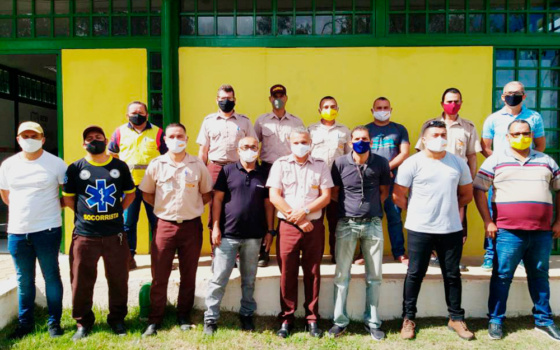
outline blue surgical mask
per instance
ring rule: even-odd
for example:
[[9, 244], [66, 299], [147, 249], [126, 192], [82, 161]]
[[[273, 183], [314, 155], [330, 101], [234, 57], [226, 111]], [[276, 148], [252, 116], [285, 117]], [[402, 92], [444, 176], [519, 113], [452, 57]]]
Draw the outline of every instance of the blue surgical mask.
[[353, 149], [356, 153], [361, 154], [363, 154], [370, 150], [370, 142], [368, 141], [359, 140], [361, 141], [354, 142], [352, 143]]

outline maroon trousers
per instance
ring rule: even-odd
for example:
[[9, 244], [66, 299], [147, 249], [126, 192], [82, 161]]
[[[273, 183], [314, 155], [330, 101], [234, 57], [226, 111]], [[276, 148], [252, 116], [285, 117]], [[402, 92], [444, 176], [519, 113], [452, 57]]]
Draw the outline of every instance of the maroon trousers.
[[278, 263], [281, 273], [280, 292], [281, 312], [279, 316], [282, 322], [293, 323], [295, 318], [294, 314], [297, 308], [298, 298], [298, 277], [300, 262], [303, 270], [305, 299], [304, 305], [307, 322], [315, 321], [319, 320], [318, 305], [320, 286], [320, 265], [323, 254], [325, 240], [323, 218], [312, 221], [314, 228], [311, 232], [302, 232], [295, 226], [284, 221], [280, 221], [279, 232], [277, 239], [277, 257]]
[[100, 257], [104, 258], [105, 274], [108, 283], [109, 295], [109, 314], [106, 321], [110, 324], [124, 321], [127, 314], [128, 288], [128, 264], [130, 253], [126, 235], [115, 235], [107, 237], [90, 237], [73, 234], [69, 257], [70, 263], [70, 274], [72, 290], [72, 301], [73, 305], [72, 316], [77, 322], [78, 326], [89, 328], [95, 323], [95, 317], [92, 309], [94, 288], [97, 276], [97, 265]]
[[167, 302], [167, 291], [169, 278], [172, 268], [173, 260], [177, 251], [179, 263], [180, 279], [179, 293], [177, 304], [177, 317], [189, 317], [194, 303], [196, 280], [196, 275], [202, 244], [202, 233], [203, 229], [200, 217], [194, 219], [180, 223], [166, 221], [158, 219], [155, 236], [153, 238], [151, 246], [152, 284], [150, 292], [151, 309], [149, 316], [149, 324], [161, 324], [163, 320], [165, 307]]
[[336, 233], [336, 228], [338, 221], [338, 202], [331, 201], [326, 207], [324, 212], [327, 219], [328, 226], [329, 232], [329, 248], [331, 256], [335, 257]]
[[[209, 161], [207, 165], [207, 169], [208, 169], [212, 178], [213, 183], [215, 184], [217, 179], [220, 172], [223, 167], [224, 166], [210, 161]], [[212, 216], [212, 208], [213, 200], [212, 198], [208, 204], [210, 209], [209, 211], [208, 218], [208, 226], [210, 230], [211, 231], [213, 227]]]

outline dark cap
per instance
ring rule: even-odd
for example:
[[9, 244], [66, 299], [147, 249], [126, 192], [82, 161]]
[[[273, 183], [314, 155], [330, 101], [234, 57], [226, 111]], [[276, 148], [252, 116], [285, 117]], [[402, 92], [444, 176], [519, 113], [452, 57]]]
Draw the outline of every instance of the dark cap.
[[277, 85], [273, 85], [270, 89], [270, 96], [273, 96], [278, 93], [285, 95], [287, 94], [286, 88], [283, 85], [279, 84], [275, 84]]
[[88, 126], [83, 132], [83, 140], [85, 140], [88, 134], [93, 131], [101, 133], [105, 138], [106, 138], [105, 134], [103, 130], [100, 126], [92, 125], [90, 126]]

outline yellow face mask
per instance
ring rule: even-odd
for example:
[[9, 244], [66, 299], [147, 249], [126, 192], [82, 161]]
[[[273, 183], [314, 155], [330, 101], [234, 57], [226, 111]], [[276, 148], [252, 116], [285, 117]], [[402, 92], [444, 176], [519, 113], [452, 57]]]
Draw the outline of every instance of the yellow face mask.
[[335, 109], [331, 108], [331, 109], [321, 111], [321, 115], [322, 119], [329, 121], [335, 120], [339, 112]]
[[521, 135], [516, 138], [514, 138], [510, 136], [509, 140], [510, 144], [511, 147], [518, 150], [524, 150], [530, 147], [532, 143], [532, 137], [528, 137]]

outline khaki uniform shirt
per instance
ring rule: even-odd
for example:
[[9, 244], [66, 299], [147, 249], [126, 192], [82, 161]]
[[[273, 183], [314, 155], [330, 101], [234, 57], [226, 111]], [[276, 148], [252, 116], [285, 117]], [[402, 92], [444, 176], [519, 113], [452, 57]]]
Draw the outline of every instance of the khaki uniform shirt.
[[254, 128], [258, 138], [262, 143], [260, 158], [263, 161], [272, 164], [279, 158], [291, 154], [290, 145], [290, 134], [294, 128], [305, 126], [301, 119], [287, 112], [285, 114], [281, 119], [272, 112], [261, 115], [256, 121]]
[[351, 140], [350, 131], [347, 127], [337, 122], [329, 127], [319, 122], [309, 126], [309, 131], [311, 135], [312, 143], [312, 147], [311, 156], [315, 158], [320, 159], [327, 163], [328, 168], [330, 169], [335, 159], [344, 154], [349, 153], [352, 149], [348, 142]]
[[201, 216], [204, 210], [202, 195], [212, 191], [213, 185], [211, 177], [207, 168], [199, 158], [191, 155], [187, 154], [181, 163], [175, 164], [167, 154], [155, 158], [149, 165], [144, 177], [139, 187], [141, 191], [152, 194], [155, 193], [154, 214], [161, 219], [171, 221], [179, 221], [190, 220]]
[[235, 162], [239, 160], [239, 156], [237, 152], [238, 144], [239, 140], [244, 137], [249, 136], [257, 138], [252, 124], [248, 117], [242, 114], [234, 113], [230, 118], [225, 118], [218, 113], [214, 113], [205, 117], [196, 141], [201, 146], [209, 145], [208, 159], [215, 162], [226, 163]]
[[[459, 157], [467, 162], [467, 155], [475, 154], [482, 151], [476, 128], [472, 122], [461, 118], [457, 115], [457, 120], [447, 126], [447, 144], [446, 151], [447, 151]], [[443, 116], [426, 121], [422, 126], [420, 135], [421, 135], [422, 135], [428, 123], [437, 120], [444, 121]], [[415, 147], [418, 150], [423, 150], [425, 147], [420, 136], [417, 143]]]
[[[285, 200], [292, 209], [300, 209], [304, 208], [318, 198], [321, 190], [333, 187], [333, 182], [331, 176], [331, 172], [324, 161], [309, 156], [307, 160], [303, 165], [299, 165], [292, 154], [280, 158], [274, 163], [270, 171], [266, 186], [270, 188], [274, 188], [281, 189]], [[310, 213], [306, 216], [307, 220], [313, 220], [320, 219], [323, 211], [320, 210]], [[282, 219], [286, 219], [279, 210], [277, 216]]]

